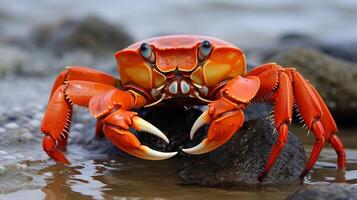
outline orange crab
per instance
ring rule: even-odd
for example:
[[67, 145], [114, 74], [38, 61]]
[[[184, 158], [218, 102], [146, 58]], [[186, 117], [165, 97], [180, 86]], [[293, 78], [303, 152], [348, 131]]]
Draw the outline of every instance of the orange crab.
[[244, 122], [244, 109], [250, 102], [267, 102], [275, 104], [274, 115], [276, 129], [278, 133], [278, 138], [258, 179], [260, 182], [270, 170], [286, 142], [288, 135], [288, 126], [292, 120], [293, 105], [296, 104], [297, 108], [308, 128], [314, 133], [316, 140], [305, 168], [301, 173], [301, 177], [305, 176], [313, 166], [326, 142], [330, 143], [336, 151], [338, 159], [338, 168], [345, 169], [345, 153], [342, 143], [336, 134], [337, 127], [326, 105], [320, 96], [310, 83], [306, 80], [293, 68], [284, 68], [275, 63], [271, 63], [256, 67], [251, 72], [246, 72], [246, 61], [242, 50], [229, 43], [219, 39], [204, 36], [182, 35], [174, 35], [148, 39], [134, 44], [115, 54], [120, 76], [120, 80], [108, 74], [85, 67], [70, 66], [58, 76], [54, 84], [48, 106], [42, 123], [41, 130], [45, 135], [43, 141], [43, 147], [46, 153], [55, 160], [62, 163], [70, 163], [60, 149], [66, 147], [72, 112], [72, 104], [88, 107], [91, 114], [97, 119], [96, 134], [103, 132], [106, 137], [121, 150], [140, 158], [151, 160], [162, 160], [174, 156], [177, 152], [159, 152], [141, 144], [139, 140], [130, 132], [130, 128], [151, 133], [161, 138], [168, 143], [168, 138], [156, 127], [139, 117], [130, 109], [153, 106], [171, 101], [181, 105], [189, 105], [208, 104], [208, 110], [204, 112], [193, 125], [190, 135], [193, 139], [196, 130], [205, 124], [210, 124], [207, 138], [195, 147], [181, 150], [189, 154], [201, 154], [209, 152], [221, 146], [237, 132]]

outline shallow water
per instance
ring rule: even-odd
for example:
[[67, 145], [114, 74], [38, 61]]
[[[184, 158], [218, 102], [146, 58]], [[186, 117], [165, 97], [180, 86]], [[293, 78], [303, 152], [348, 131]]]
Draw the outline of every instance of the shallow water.
[[[283, 199], [304, 185], [325, 182], [345, 182], [351, 184], [357, 184], [357, 143], [356, 130], [341, 130], [340, 134], [342, 139], [345, 143], [347, 152], [347, 172], [340, 172], [335, 169], [336, 156], [333, 150], [328, 147], [324, 148], [317, 163], [312, 171], [304, 180], [303, 184], [276, 186], [244, 186], [229, 188], [203, 187], [183, 185], [177, 173], [178, 159], [173, 159], [159, 162], [145, 161], [134, 158], [124, 158], [91, 152], [79, 146], [69, 145], [68, 152], [72, 165], [67, 166], [55, 163], [44, 155], [41, 149], [41, 145], [31, 143], [24, 146], [20, 149], [15, 147], [11, 150], [0, 149], [2, 156], [0, 168], [0, 199], [22, 199], [27, 196], [31, 199], [147, 199], [222, 199]], [[308, 136], [300, 129], [299, 137], [304, 141], [307, 152], [309, 152], [313, 138]], [[292, 127], [292, 130], [297, 131], [297, 127]], [[24, 150], [26, 146], [30, 148]]]

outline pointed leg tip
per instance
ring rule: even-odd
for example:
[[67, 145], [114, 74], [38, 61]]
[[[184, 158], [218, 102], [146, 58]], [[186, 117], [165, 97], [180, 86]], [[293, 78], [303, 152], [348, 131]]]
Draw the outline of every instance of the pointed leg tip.
[[263, 172], [264, 173], [261, 173], [257, 179], [258, 182], [262, 183], [264, 178], [265, 178], [267, 174]]

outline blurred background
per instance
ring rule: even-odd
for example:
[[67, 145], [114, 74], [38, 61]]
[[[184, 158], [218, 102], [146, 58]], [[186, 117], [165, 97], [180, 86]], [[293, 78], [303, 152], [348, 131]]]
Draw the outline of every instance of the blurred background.
[[[76, 1], [36, 0], [32, 1], [20, 0], [12, 1], [0, 0], [0, 78], [4, 79], [15, 76], [44, 78], [55, 74], [68, 65], [78, 65], [89, 66], [116, 74], [113, 56], [115, 51], [122, 49], [136, 41], [155, 36], [171, 34], [200, 34], [221, 38], [235, 44], [246, 52], [249, 63], [253, 66], [266, 62], [273, 61], [284, 65], [298, 67], [312, 81], [327, 100], [332, 112], [340, 117], [342, 122], [352, 120], [346, 113], [356, 117], [357, 110], [355, 82], [355, 76], [357, 57], [357, 2], [353, 0], [327, 1], [317, 0], [306, 3], [290, 0], [253, 1], [215, 0], [184, 0], [180, 1], [168, 0], [156, 0], [148, 2], [136, 0], [118, 2], [111, 0], [105, 2], [93, 1]], [[15, 93], [1, 100], [8, 106], [21, 100], [30, 101], [32, 97], [38, 98], [36, 91], [30, 91], [23, 97]], [[3, 83], [2, 96], [6, 88], [13, 87], [13, 92], [22, 87], [21, 94], [30, 84], [16, 85]], [[329, 57], [325, 63], [320, 61], [325, 55], [332, 56], [332, 66], [324, 66], [331, 63]], [[319, 65], [310, 65], [318, 59]], [[45, 90], [50, 87], [46, 84], [42, 84]], [[340, 59], [349, 63], [339, 63]], [[320, 65], [327, 69], [321, 70]], [[337, 75], [334, 71], [341, 71]]]
[[[33, 190], [47, 184], [47, 172], [54, 169], [44, 169], [46, 156], [41, 149], [41, 136], [39, 128], [52, 84], [56, 75], [68, 65], [88, 66], [117, 75], [113, 53], [137, 41], [150, 37], [171, 34], [197, 34], [218, 37], [234, 44], [243, 49], [246, 53], [250, 68], [266, 62], [276, 62], [287, 67], [296, 67], [320, 92], [338, 123], [342, 140], [348, 148], [349, 170], [345, 179], [353, 183], [357, 181], [357, 129], [357, 1], [351, 0], [326, 1], [322, 0], [305, 1], [283, 0], [260, 1], [256, 0], [245, 1], [229, 0], [154, 0], [150, 1], [138, 0], [123, 1], [63, 0], [0, 0], [0, 161], [0, 183], [8, 182], [0, 187], [0, 193], [11, 194], [0, 196], [0, 200], [21, 197], [28, 192], [40, 198], [49, 191], [53, 192], [58, 185], [47, 186], [51, 189]], [[101, 198], [102, 186], [91, 179], [92, 166], [102, 166], [102, 162], [84, 161], [79, 166], [85, 168], [79, 173], [90, 173], [79, 178], [89, 181], [89, 187], [74, 182], [71, 186], [81, 188], [66, 190], [74, 192], [68, 196], [77, 198], [78, 192], [91, 196], [96, 199]], [[81, 143], [80, 133], [86, 130], [91, 133], [87, 124], [94, 124], [90, 116], [83, 114], [72, 129], [74, 141]], [[335, 161], [334, 152], [330, 150], [323, 154], [323, 163], [329, 168]], [[328, 171], [322, 171], [309, 181], [314, 182], [329, 180]], [[236, 197], [243, 194], [237, 193], [223, 193], [229, 197]], [[37, 177], [33, 170], [43, 169], [44, 173]], [[286, 196], [279, 189], [272, 197]], [[51, 177], [61, 184], [66, 184], [57, 179], [58, 174]], [[303, 142], [308, 145], [312, 143], [311, 137]], [[183, 188], [168, 188], [176, 191]], [[128, 191], [127, 196], [136, 196]]]

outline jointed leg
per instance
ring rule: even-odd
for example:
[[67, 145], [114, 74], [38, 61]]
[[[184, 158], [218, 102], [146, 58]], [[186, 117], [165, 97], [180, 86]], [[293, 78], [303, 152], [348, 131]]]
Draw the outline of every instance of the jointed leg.
[[81, 81], [69, 81], [68, 83], [57, 88], [52, 97], [48, 105], [44, 118], [42, 122], [41, 131], [46, 135], [43, 141], [43, 147], [47, 154], [54, 159], [60, 162], [65, 163], [69, 162], [59, 149], [65, 147], [68, 136], [72, 113], [72, 104], [75, 104], [83, 106], [87, 106], [89, 101], [92, 96], [112, 90], [116, 90], [116, 88], [112, 86], [100, 83], [96, 83]]
[[[316, 140], [308, 162], [304, 170], [301, 174], [301, 177], [305, 176], [315, 163], [326, 141], [329, 141], [336, 151], [338, 155], [338, 167], [344, 169], [345, 167], [345, 153], [341, 142], [335, 133], [337, 132], [337, 127], [327, 107], [320, 96], [317, 92], [295, 69], [287, 68], [283, 68], [273, 63], [269, 64], [266, 64], [251, 71], [248, 75], [253, 75], [259, 77], [261, 81], [261, 86], [254, 100], [252, 101], [261, 102], [275, 102], [275, 111], [274, 113], [276, 129], [278, 130], [279, 134], [278, 138], [273, 148], [262, 173], [257, 180], [261, 181], [272, 166], [284, 146], [287, 136], [288, 130], [287, 125], [291, 122], [292, 102], [293, 96], [295, 97], [295, 101], [304, 121], [310, 130], [314, 133]], [[292, 88], [289, 82], [292, 82], [293, 87]]]
[[325, 130], [322, 123], [323, 112], [322, 107], [318, 99], [308, 82], [302, 77], [300, 73], [299, 73], [294, 70], [290, 70], [293, 78], [293, 84], [295, 100], [297, 104], [298, 109], [301, 114], [303, 119], [307, 126], [314, 134], [316, 139], [312, 150], [310, 154], [310, 157], [303, 171], [299, 177], [304, 177], [311, 169], [315, 163], [326, 141]]
[[157, 160], [162, 160], [174, 156], [177, 152], [171, 153], [161, 152], [153, 150], [146, 146], [140, 144], [134, 135], [129, 132], [130, 127], [140, 131], [145, 131], [153, 134], [161, 138], [167, 142], [169, 142], [165, 135], [154, 126], [142, 119], [136, 116], [136, 113], [128, 111], [138, 103], [142, 103], [142, 101], [137, 101], [137, 97], [134, 93], [126, 91], [122, 91], [111, 85], [101, 83], [82, 81], [77, 80], [75, 81], [68, 81], [63, 85], [57, 88], [50, 100], [42, 125], [41, 131], [46, 135], [43, 142], [44, 149], [48, 155], [57, 161], [64, 163], [68, 163], [67, 159], [59, 149], [59, 145], [62, 139], [66, 139], [67, 135], [65, 133], [70, 124], [72, 104], [88, 107], [91, 114], [99, 120], [98, 129], [103, 127], [104, 135], [119, 148], [135, 156], [146, 159]]
[[346, 156], [344, 148], [342, 143], [338, 137], [337, 134], [337, 127], [335, 122], [332, 116], [323, 100], [314, 87], [310, 84], [309, 85], [311, 89], [317, 97], [322, 109], [323, 113], [323, 115], [321, 121], [323, 126], [325, 130], [325, 134], [327, 142], [329, 142], [334, 149], [335, 149], [337, 156], [338, 163], [337, 165], [339, 169], [344, 170], [346, 167]]
[[67, 81], [71, 81], [76, 80], [92, 82], [101, 83], [114, 86], [119, 82], [114, 77], [110, 75], [100, 71], [86, 67], [76, 66], [69, 66], [59, 74], [56, 79], [52, 89], [50, 97], [52, 97], [52, 96], [57, 89], [59, 87], [65, 83]]
[[338, 163], [337, 162], [338, 169], [345, 170], [346, 166], [346, 154], [342, 143], [336, 134], [332, 134], [328, 140], [328, 141], [335, 150], [337, 155]]
[[257, 180], [261, 182], [266, 175], [270, 170], [273, 165], [280, 154], [287, 140], [288, 136], [288, 126], [291, 122], [292, 118], [293, 97], [292, 85], [289, 76], [283, 72], [279, 74], [279, 86], [275, 94], [275, 108], [274, 113], [276, 130], [278, 131], [278, 136], [277, 140], [274, 145], [264, 167], [263, 171], [259, 177]]

